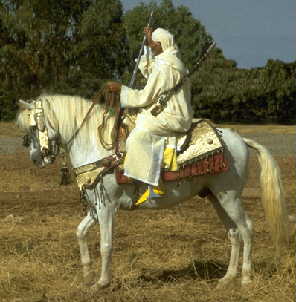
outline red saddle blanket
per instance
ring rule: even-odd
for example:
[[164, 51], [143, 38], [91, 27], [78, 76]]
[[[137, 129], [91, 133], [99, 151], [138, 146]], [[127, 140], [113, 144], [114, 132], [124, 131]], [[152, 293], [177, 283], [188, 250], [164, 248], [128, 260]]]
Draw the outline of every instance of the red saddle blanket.
[[[228, 163], [224, 156], [224, 153], [221, 152], [197, 161], [191, 164], [188, 164], [181, 168], [177, 171], [167, 171], [163, 170], [161, 174], [163, 181], [177, 181], [185, 178], [210, 174], [212, 175], [227, 171], [228, 169]], [[115, 173], [118, 184], [123, 184], [132, 183], [133, 181], [132, 179], [124, 175], [124, 170], [117, 167]]]

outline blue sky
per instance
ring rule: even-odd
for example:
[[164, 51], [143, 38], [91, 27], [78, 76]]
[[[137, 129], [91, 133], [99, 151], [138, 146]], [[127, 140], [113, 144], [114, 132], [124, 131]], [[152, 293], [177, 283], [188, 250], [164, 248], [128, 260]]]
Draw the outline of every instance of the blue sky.
[[[194, 17], [201, 21], [208, 31], [214, 38], [218, 46], [223, 50], [224, 54], [227, 58], [233, 59], [238, 63], [238, 67], [247, 68], [264, 66], [269, 58], [281, 60], [285, 62], [290, 62], [296, 60], [296, 0], [189, 0], [173, 0], [175, 6], [183, 5], [188, 7], [192, 13]], [[128, 10], [142, 2], [149, 3], [149, 0], [121, 0], [123, 4], [124, 9]]]

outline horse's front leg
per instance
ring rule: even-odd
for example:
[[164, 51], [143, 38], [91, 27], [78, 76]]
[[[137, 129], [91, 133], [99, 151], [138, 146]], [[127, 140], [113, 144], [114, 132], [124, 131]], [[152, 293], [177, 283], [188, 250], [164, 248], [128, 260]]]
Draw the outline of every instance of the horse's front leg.
[[111, 283], [112, 273], [111, 265], [112, 263], [112, 239], [114, 224], [114, 215], [115, 211], [113, 205], [107, 201], [105, 205], [101, 205], [97, 212], [100, 225], [100, 242], [101, 264], [101, 273], [99, 281], [95, 284], [94, 289], [107, 287]]
[[94, 223], [95, 221], [89, 212], [88, 214], [81, 222], [77, 228], [77, 237], [80, 249], [80, 253], [81, 261], [83, 268], [83, 274], [84, 280], [87, 285], [91, 283], [92, 282], [91, 267], [91, 263], [88, 246], [87, 244], [86, 237], [87, 233], [89, 229]]

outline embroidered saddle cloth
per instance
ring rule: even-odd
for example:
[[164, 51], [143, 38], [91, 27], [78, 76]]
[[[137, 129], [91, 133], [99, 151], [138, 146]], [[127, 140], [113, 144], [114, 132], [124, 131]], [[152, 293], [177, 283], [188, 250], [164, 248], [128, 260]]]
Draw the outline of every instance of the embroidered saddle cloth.
[[[224, 144], [217, 129], [213, 126], [211, 122], [205, 119], [201, 119], [193, 123], [191, 129], [184, 135], [177, 137], [167, 138], [166, 145], [163, 156], [163, 164], [161, 176], [164, 181], [174, 181], [189, 177], [208, 174], [217, 174], [228, 170], [228, 165], [224, 155]], [[123, 170], [121, 166], [116, 169], [116, 179], [119, 184], [130, 183], [133, 181], [124, 175], [123, 174]]]

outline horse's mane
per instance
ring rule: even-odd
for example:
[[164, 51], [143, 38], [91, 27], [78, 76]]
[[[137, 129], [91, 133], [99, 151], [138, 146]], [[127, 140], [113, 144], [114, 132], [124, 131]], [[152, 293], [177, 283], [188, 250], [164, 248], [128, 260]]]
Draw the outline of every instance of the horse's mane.
[[[71, 138], [73, 134], [82, 123], [92, 104], [91, 100], [78, 96], [56, 95], [42, 94], [36, 99], [42, 101], [42, 105], [46, 118], [53, 127], [54, 129], [58, 130], [66, 143]], [[105, 111], [105, 107], [98, 103], [96, 103], [83, 126], [80, 129], [76, 139], [78, 143], [86, 143], [97, 139], [97, 128], [102, 123], [103, 115]], [[17, 122], [18, 126], [24, 129], [28, 129], [29, 125], [28, 114], [28, 110], [23, 110], [18, 113]], [[110, 136], [115, 119], [111, 118], [106, 127], [106, 138]]]

